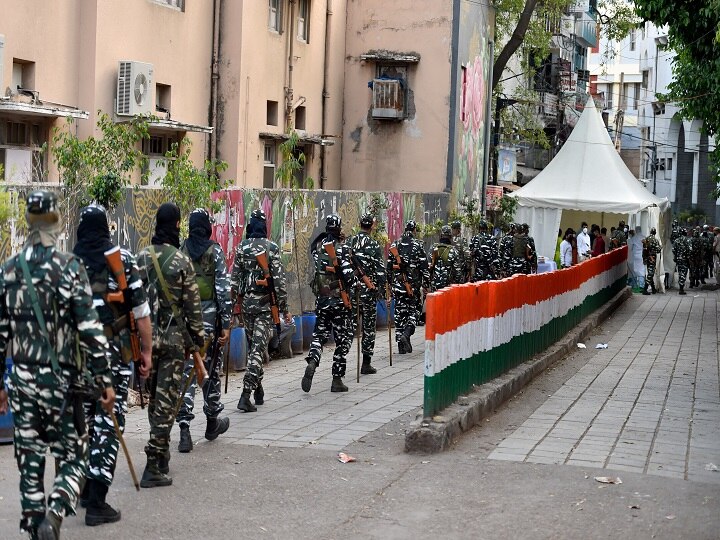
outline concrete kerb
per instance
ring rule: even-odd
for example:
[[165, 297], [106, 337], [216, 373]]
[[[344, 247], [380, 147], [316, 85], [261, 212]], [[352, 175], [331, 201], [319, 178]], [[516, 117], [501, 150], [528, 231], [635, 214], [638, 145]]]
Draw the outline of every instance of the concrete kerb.
[[432, 418], [422, 418], [422, 411], [410, 426], [405, 438], [405, 451], [413, 453], [434, 453], [447, 449], [454, 440], [477, 424], [525, 386], [534, 378], [554, 363], [575, 350], [576, 344], [584, 339], [595, 328], [606, 319], [628, 298], [632, 296], [632, 290], [627, 286], [609, 302], [589, 316], [576, 328], [571, 331], [543, 353], [507, 372], [494, 380], [476, 387], [469, 395], [459, 397], [457, 401]]

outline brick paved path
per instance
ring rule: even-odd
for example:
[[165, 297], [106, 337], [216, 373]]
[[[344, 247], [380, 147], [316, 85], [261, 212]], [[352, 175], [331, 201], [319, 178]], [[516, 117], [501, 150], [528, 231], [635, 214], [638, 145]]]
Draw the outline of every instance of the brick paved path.
[[[720, 400], [718, 346], [718, 293], [692, 290], [683, 298], [673, 291], [666, 294], [641, 297], [641, 301], [625, 303], [620, 310], [635, 310], [621, 331], [612, 336], [606, 349], [597, 350], [589, 361], [489, 455], [490, 459], [603, 467], [614, 470], [720, 483], [720, 473], [712, 470], [712, 465], [720, 466]], [[595, 347], [599, 339], [594, 337], [585, 342], [588, 348]]]

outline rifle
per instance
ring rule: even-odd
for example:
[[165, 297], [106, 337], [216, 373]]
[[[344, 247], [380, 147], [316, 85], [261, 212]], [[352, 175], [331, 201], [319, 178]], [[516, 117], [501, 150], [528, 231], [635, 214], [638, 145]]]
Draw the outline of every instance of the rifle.
[[438, 256], [438, 249], [436, 246], [433, 250], [431, 258], [430, 275], [431, 284], [434, 278], [435, 267], [436, 267]]
[[399, 271], [401, 279], [405, 288], [406, 293], [411, 297], [414, 296], [412, 287], [408, 280], [407, 275], [403, 267], [404, 266], [396, 245], [394, 245], [389, 248], [390, 253], [392, 254], [395, 259], [395, 263], [392, 268]]
[[216, 320], [214, 338], [214, 342], [212, 346], [212, 354], [208, 372], [208, 380], [216, 370], [219, 361], [224, 352], [225, 347], [220, 345], [218, 341], [223, 331], [221, 318], [218, 314]]
[[131, 357], [134, 367], [134, 377], [139, 395], [141, 410], [145, 407], [140, 373], [139, 369], [141, 361], [141, 347], [140, 338], [134, 313], [130, 307], [129, 290], [121, 257], [120, 247], [116, 246], [104, 253], [106, 262], [118, 285], [118, 291], [108, 292], [106, 296], [106, 302], [122, 304], [127, 309], [127, 327], [129, 334]]
[[366, 273], [357, 257], [354, 253], [351, 253], [351, 262], [357, 274], [361, 279], [365, 285], [369, 290], [375, 290], [376, 288], [372, 281]]
[[256, 285], [268, 287], [270, 295], [271, 314], [279, 336], [281, 329], [278, 300], [273, 277], [270, 271], [267, 255], [267, 251], [263, 250], [255, 255], [258, 264], [264, 273], [264, 278], [255, 281]]
[[341, 298], [346, 308], [351, 309], [351, 303], [346, 289], [343, 275], [338, 261], [334, 243], [332, 242], [323, 243], [323, 248], [331, 260], [331, 266], [326, 266], [326, 271], [337, 274]]

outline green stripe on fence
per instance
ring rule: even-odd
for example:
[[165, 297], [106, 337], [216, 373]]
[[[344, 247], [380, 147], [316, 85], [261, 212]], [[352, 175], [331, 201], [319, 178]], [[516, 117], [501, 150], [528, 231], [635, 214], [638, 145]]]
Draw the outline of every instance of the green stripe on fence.
[[458, 361], [432, 376], [424, 376], [424, 417], [430, 417], [455, 401], [457, 397], [470, 391], [473, 385], [485, 383], [526, 361], [536, 354], [546, 349], [561, 338], [588, 316], [608, 302], [626, 286], [627, 279], [624, 275], [612, 285], [586, 298], [581, 305], [572, 309], [565, 315], [552, 320], [538, 330], [514, 337], [507, 343]]

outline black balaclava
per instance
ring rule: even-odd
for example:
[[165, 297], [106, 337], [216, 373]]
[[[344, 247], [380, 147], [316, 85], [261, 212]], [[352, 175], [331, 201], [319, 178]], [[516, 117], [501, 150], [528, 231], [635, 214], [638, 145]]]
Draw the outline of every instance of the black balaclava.
[[114, 247], [112, 243], [105, 209], [98, 205], [91, 205], [81, 210], [80, 219], [77, 231], [77, 242], [73, 251], [82, 261], [86, 267], [94, 273], [101, 273], [106, 266], [105, 252]]
[[198, 261], [213, 243], [210, 237], [212, 233], [212, 228], [209, 215], [206, 211], [200, 209], [192, 212], [189, 218], [189, 234], [185, 244], [190, 257], [194, 261]]
[[180, 248], [179, 233], [180, 235], [179, 223], [181, 216], [178, 206], [173, 203], [164, 203], [158, 209], [156, 217], [156, 224], [155, 233], [151, 241], [153, 245], [169, 244], [177, 248]]
[[266, 222], [263, 220], [255, 217], [251, 217], [246, 230], [246, 239], [259, 238], [267, 238], [267, 229]]

